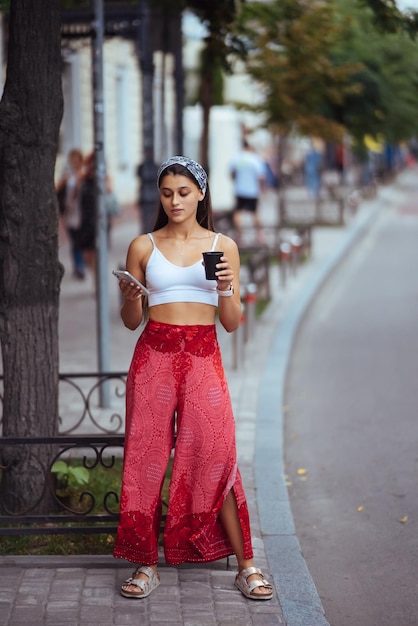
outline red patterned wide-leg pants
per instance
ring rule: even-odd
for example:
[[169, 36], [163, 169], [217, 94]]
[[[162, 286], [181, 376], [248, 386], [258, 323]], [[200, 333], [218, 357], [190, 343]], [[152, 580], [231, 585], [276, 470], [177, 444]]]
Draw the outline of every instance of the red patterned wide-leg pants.
[[149, 321], [137, 343], [127, 381], [126, 434], [120, 520], [113, 556], [147, 566], [158, 563], [158, 538], [161, 519], [161, 490], [173, 444], [175, 431], [174, 414], [177, 410], [177, 432], [167, 515], [164, 534], [164, 547], [166, 562], [171, 564], [212, 561], [223, 558], [234, 552], [219, 518], [219, 512], [231, 488], [235, 496], [244, 542], [244, 558], [252, 558], [250, 527], [246, 500], [236, 459], [235, 424], [214, 325], [179, 326]]

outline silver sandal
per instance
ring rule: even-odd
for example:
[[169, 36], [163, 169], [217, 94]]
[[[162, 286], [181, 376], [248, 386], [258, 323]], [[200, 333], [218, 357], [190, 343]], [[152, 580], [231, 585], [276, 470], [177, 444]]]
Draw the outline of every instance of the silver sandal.
[[[235, 585], [245, 597], [254, 600], [270, 600], [273, 596], [273, 589], [271, 584], [265, 579], [264, 575], [260, 569], [255, 567], [250, 567], [245, 569], [244, 569], [236, 575], [235, 581]], [[268, 593], [262, 594], [260, 593], [254, 593], [254, 589], [263, 587], [271, 591]], [[255, 574], [259, 575], [260, 579], [248, 582], [248, 578]]]
[[[160, 578], [158, 573], [148, 566], [139, 566], [133, 573], [131, 577], [125, 580], [120, 592], [122, 596], [129, 598], [141, 599], [149, 596], [153, 590], [157, 588], [160, 584]], [[131, 585], [138, 587], [138, 592], [126, 591], [123, 588]], [[144, 574], [149, 578], [146, 580], [134, 578], [140, 573]]]

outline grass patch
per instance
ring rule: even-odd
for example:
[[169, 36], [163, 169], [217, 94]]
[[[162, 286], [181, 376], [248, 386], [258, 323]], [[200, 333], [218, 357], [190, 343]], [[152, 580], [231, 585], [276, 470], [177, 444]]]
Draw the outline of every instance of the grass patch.
[[11, 536], [7, 535], [0, 537], [0, 553], [2, 556], [13, 555], [56, 555], [60, 556], [73, 555], [103, 555], [112, 554], [114, 539], [114, 535], [110, 534], [94, 534], [49, 535], [45, 534], [37, 535], [15, 535]]

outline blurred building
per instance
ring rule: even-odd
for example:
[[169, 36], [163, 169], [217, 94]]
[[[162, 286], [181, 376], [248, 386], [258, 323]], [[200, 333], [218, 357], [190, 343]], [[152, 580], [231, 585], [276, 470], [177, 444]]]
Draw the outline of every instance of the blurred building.
[[[144, 161], [144, 154], [153, 153], [154, 160], [158, 162], [178, 145], [178, 110], [183, 108], [182, 93], [176, 86], [182, 75], [181, 42], [181, 20], [178, 14], [170, 15], [149, 9], [148, 2], [142, 1], [134, 4], [122, 0], [104, 3], [104, 25], [105, 37], [103, 53], [104, 111], [105, 152], [107, 170], [119, 201], [123, 203], [137, 202], [139, 193], [138, 166]], [[92, 60], [92, 11], [69, 11], [64, 14], [62, 37], [64, 115], [62, 121], [56, 171], [58, 177], [70, 148], [79, 148], [85, 153], [92, 151], [94, 142]]]
[[[204, 27], [190, 12], [182, 16], [152, 9], [148, 32], [142, 31], [142, 11], [149, 3], [145, 0], [132, 3], [127, 0], [105, 0], [105, 40], [103, 54], [105, 156], [107, 171], [120, 203], [136, 203], [140, 194], [138, 168], [143, 162], [147, 149], [143, 110], [145, 99], [153, 117], [152, 144], [154, 162], [159, 163], [168, 156], [180, 152], [198, 159], [202, 120], [199, 105], [186, 105], [193, 100], [198, 86], [198, 69], [200, 52], [203, 45]], [[75, 10], [64, 13], [62, 40], [64, 115], [61, 126], [56, 168], [57, 179], [62, 173], [69, 150], [79, 147], [85, 155], [94, 149], [92, 59], [92, 11]], [[260, 118], [251, 113], [237, 110], [232, 103], [239, 101], [250, 104], [257, 104], [261, 92], [251, 83], [242, 66], [232, 75], [224, 78], [224, 106], [213, 106], [210, 124], [210, 177], [215, 209], [228, 209], [233, 207], [233, 190], [229, 172], [229, 163], [241, 145], [245, 133], [255, 148], [264, 155], [272, 151], [270, 134], [262, 126]], [[144, 94], [144, 66], [151, 72], [152, 93]], [[150, 43], [150, 57], [144, 59], [143, 40], [146, 36]], [[2, 40], [3, 28], [0, 20], [0, 67], [4, 68], [2, 56], [4, 45]]]
[[[153, 89], [152, 95], [154, 160], [159, 163], [168, 156], [180, 151], [199, 160], [199, 146], [202, 127], [201, 107], [184, 105], [193, 100], [198, 89], [198, 66], [205, 33], [204, 27], [192, 13], [186, 13], [176, 22], [165, 14], [152, 11], [152, 45]], [[140, 193], [137, 171], [144, 158], [142, 115], [143, 97], [142, 65], [140, 57], [141, 40], [130, 37], [115, 36], [106, 39], [104, 47], [105, 146], [107, 167], [117, 195], [121, 202], [136, 202]], [[240, 147], [244, 132], [250, 135], [251, 142], [257, 150], [264, 154], [272, 150], [270, 134], [261, 127], [260, 118], [249, 112], [239, 111], [231, 104], [213, 107], [211, 114], [209, 169], [214, 208], [232, 209], [234, 200], [232, 182], [229, 175], [229, 163]], [[90, 45], [63, 46], [64, 67], [63, 84], [65, 111], [62, 126], [57, 172], [65, 159], [65, 156], [72, 147], [80, 147], [84, 152], [93, 148], [92, 70]], [[251, 83], [242, 65], [233, 76], [224, 77], [224, 101], [230, 103], [238, 101], [257, 105], [260, 91]], [[180, 41], [180, 51], [175, 45]]]

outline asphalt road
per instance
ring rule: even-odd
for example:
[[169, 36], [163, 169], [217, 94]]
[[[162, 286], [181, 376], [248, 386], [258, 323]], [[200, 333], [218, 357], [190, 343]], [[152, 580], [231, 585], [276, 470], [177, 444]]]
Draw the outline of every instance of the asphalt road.
[[418, 253], [418, 179], [416, 173], [405, 180], [397, 205], [384, 208], [373, 227], [328, 280], [310, 308], [299, 330], [292, 356], [286, 384], [285, 447], [285, 464], [292, 510], [302, 550], [331, 626], [416, 626], [418, 621]]

